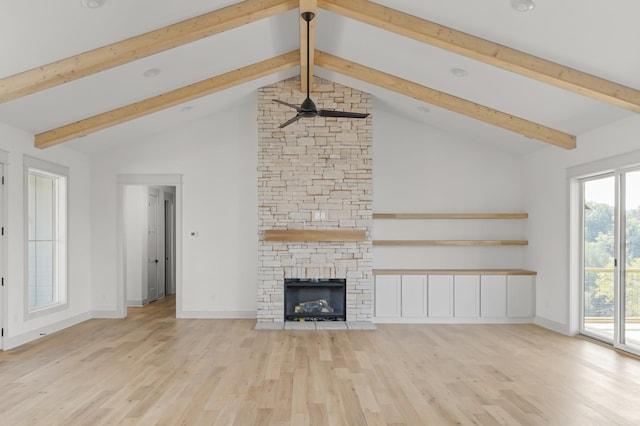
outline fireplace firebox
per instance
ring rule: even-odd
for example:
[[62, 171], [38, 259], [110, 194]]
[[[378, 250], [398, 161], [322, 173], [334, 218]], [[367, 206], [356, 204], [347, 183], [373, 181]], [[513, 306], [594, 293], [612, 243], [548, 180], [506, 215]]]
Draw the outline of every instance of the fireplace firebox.
[[296, 279], [286, 278], [284, 285], [284, 317], [285, 321], [302, 321], [306, 320], [319, 321], [346, 321], [346, 279]]

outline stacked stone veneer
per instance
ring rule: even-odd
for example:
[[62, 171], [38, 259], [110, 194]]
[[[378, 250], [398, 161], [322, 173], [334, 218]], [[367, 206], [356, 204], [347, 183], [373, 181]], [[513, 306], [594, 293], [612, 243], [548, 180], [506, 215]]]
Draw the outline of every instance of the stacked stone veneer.
[[[258, 151], [259, 255], [257, 317], [260, 322], [283, 322], [284, 278], [347, 278], [347, 321], [371, 321], [373, 316], [373, 285], [371, 227], [372, 223], [372, 134], [371, 117], [365, 119], [305, 118], [283, 129], [278, 129], [279, 125], [295, 115], [295, 111], [272, 101], [278, 99], [299, 106], [306, 96], [300, 90], [299, 77], [259, 89], [258, 98], [258, 126], [259, 132]], [[319, 109], [334, 109], [359, 112], [371, 112], [371, 99], [368, 94], [316, 78], [311, 96]], [[289, 243], [264, 241], [264, 231], [271, 229], [321, 229], [366, 229], [366, 242], [301, 242]], [[314, 220], [314, 212], [326, 212], [325, 220]]]

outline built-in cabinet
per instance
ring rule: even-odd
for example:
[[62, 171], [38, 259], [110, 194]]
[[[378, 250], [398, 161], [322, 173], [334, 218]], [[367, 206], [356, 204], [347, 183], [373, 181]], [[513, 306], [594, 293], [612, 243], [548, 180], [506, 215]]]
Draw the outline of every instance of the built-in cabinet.
[[532, 322], [534, 314], [534, 275], [416, 275], [377, 275], [375, 285], [375, 322], [435, 323], [440, 322], [485, 323]]
[[[535, 315], [535, 272], [522, 269], [492, 269], [488, 268], [460, 269], [412, 269], [402, 268], [394, 269], [374, 269], [375, 281], [375, 321], [380, 322], [434, 322], [483, 323], [532, 322]], [[523, 239], [429, 239], [430, 233], [427, 238], [373, 239], [373, 245], [383, 248], [403, 247], [407, 250], [415, 250], [421, 247], [435, 247], [439, 250], [460, 250], [459, 247], [478, 247], [480, 251], [485, 247], [503, 247], [496, 250], [515, 250], [529, 243]], [[527, 219], [528, 215], [523, 213], [378, 213], [373, 215], [374, 220], [411, 221], [454, 220], [473, 221], [475, 231], [483, 228], [483, 221], [497, 221], [499, 229], [492, 226], [492, 230], [504, 231], [502, 223]], [[464, 258], [452, 254], [460, 263], [464, 264]], [[448, 228], [456, 232], [458, 228]]]

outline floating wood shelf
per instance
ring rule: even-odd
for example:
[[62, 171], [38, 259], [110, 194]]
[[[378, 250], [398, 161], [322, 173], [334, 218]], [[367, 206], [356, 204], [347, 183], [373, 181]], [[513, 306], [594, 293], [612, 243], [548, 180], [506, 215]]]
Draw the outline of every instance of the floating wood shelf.
[[373, 213], [373, 219], [528, 219], [528, 214], [526, 213]]
[[537, 275], [536, 271], [520, 269], [374, 269], [373, 274], [376, 275]]
[[376, 246], [519, 246], [528, 245], [528, 240], [373, 240], [373, 245]]
[[365, 241], [366, 237], [366, 230], [266, 230], [264, 233], [264, 241], [283, 242], [350, 242]]

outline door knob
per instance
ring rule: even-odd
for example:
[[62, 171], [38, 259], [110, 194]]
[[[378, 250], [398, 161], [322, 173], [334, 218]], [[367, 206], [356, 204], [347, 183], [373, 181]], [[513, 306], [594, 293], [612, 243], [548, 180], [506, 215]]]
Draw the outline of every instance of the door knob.
[[156, 258], [155, 263], [158, 263], [160, 261], [157, 259]]

